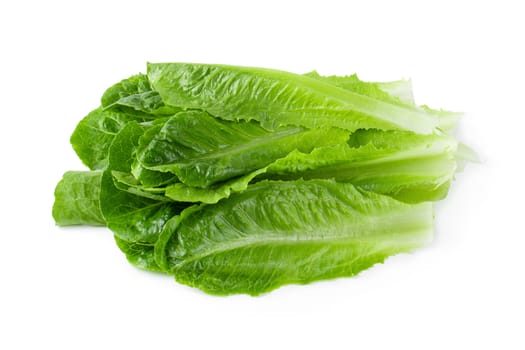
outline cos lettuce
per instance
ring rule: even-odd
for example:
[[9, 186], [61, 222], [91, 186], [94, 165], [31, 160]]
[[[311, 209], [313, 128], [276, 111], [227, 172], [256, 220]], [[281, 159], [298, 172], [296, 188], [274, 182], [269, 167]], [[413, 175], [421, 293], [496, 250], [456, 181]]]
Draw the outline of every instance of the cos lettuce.
[[140, 268], [173, 275], [177, 281], [219, 295], [239, 293], [257, 295], [290, 283], [307, 283], [318, 280], [354, 275], [394, 254], [411, 251], [433, 239], [433, 201], [444, 199], [462, 161], [473, 159], [474, 153], [450, 135], [459, 114], [415, 105], [409, 80], [381, 83], [363, 82], [354, 75], [324, 77], [315, 72], [300, 75], [276, 70], [220, 65], [168, 63], [148, 65], [148, 74], [139, 74], [114, 84], [103, 94], [101, 105], [81, 121], [71, 137], [73, 148], [90, 170], [66, 172], [56, 188], [53, 215], [58, 225], [105, 225], [113, 232], [117, 244], [132, 264]]

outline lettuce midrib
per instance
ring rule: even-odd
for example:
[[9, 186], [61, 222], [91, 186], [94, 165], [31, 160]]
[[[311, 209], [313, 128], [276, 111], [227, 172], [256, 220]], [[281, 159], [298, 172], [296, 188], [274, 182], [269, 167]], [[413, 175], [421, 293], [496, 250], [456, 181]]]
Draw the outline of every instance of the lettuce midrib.
[[[432, 220], [420, 220], [419, 214], [423, 215], [429, 210], [430, 202], [406, 212], [384, 215], [369, 216], [365, 219], [343, 225], [332, 226], [329, 231], [332, 235], [316, 235], [301, 237], [305, 230], [300, 228], [292, 232], [275, 230], [260, 230], [258, 235], [245, 236], [241, 239], [224, 241], [213, 245], [212, 249], [204, 249], [188, 256], [179, 256], [176, 252], [180, 246], [175, 247], [175, 254], [167, 254], [174, 266], [193, 262], [207, 257], [232, 251], [242, 248], [247, 248], [261, 246], [274, 246], [307, 244], [330, 245], [348, 245], [361, 242], [384, 244], [388, 246], [397, 245], [404, 247], [408, 245], [424, 243], [432, 237]], [[370, 232], [370, 227], [382, 227], [382, 232], [360, 236], [358, 232]], [[344, 235], [333, 235], [333, 232], [347, 232], [346, 227], [352, 227], [351, 232]]]

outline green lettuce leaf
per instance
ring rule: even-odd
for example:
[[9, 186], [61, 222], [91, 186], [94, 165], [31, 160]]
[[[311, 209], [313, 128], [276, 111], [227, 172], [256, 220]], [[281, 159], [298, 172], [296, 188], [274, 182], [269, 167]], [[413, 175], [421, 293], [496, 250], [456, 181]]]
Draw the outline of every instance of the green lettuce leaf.
[[155, 261], [154, 256], [154, 244], [151, 243], [135, 242], [126, 241], [116, 236], [114, 236], [117, 245], [121, 251], [125, 254], [128, 261], [134, 266], [141, 269], [149, 271], [159, 272], [163, 272], [162, 270]]
[[166, 105], [158, 93], [153, 90], [147, 76], [143, 74], [138, 74], [115, 84], [106, 90], [101, 99], [101, 103], [103, 108], [123, 111], [128, 113], [141, 115], [146, 114], [153, 116], [160, 116], [173, 115], [182, 109]]
[[396, 131], [384, 132], [376, 130], [360, 130], [350, 136], [349, 143], [317, 148], [308, 154], [296, 151], [270, 165], [260, 178], [287, 180], [299, 179], [332, 178], [342, 182], [349, 182], [364, 189], [393, 197], [406, 202], [413, 203], [444, 199], [457, 168], [456, 152], [458, 148], [457, 141], [448, 135], [422, 135], [406, 132]]
[[156, 261], [165, 270], [174, 274], [177, 281], [199, 288], [209, 293], [222, 295], [240, 293], [255, 295], [267, 292], [287, 283], [307, 283], [318, 280], [354, 275], [394, 254], [410, 251], [430, 241], [433, 230], [433, 211], [431, 203], [409, 205], [384, 196], [357, 189], [350, 184], [338, 183], [332, 180], [312, 180], [304, 181], [261, 182], [216, 204], [190, 207], [167, 224], [155, 247]]
[[268, 131], [255, 122], [236, 122], [221, 120], [201, 111], [188, 111], [179, 113], [164, 123], [146, 132], [142, 138], [137, 151], [137, 161], [143, 167], [157, 171], [174, 173], [183, 184], [195, 187], [206, 187], [216, 183], [247, 174], [263, 167], [297, 149], [309, 153], [314, 147], [347, 142], [348, 131], [334, 128], [306, 129], [302, 127], [282, 127], [272, 131]]
[[166, 200], [158, 200], [165, 197], [152, 198], [141, 193], [137, 193], [115, 178], [115, 174], [130, 174], [134, 151], [138, 144], [138, 139], [145, 132], [145, 127], [135, 122], [130, 122], [117, 134], [109, 150], [109, 164], [102, 176], [100, 196], [100, 207], [108, 227], [113, 231], [117, 244], [130, 263], [139, 268], [154, 271], [161, 271], [160, 267], [155, 263], [153, 256], [154, 246], [167, 221], [180, 213], [180, 212], [189, 205]]
[[114, 171], [129, 173], [133, 159], [133, 151], [138, 143], [138, 139], [144, 132], [144, 128], [136, 122], [130, 122], [118, 133], [110, 148], [109, 163], [108, 169], [103, 173], [101, 185], [100, 200], [101, 210], [109, 228], [122, 240], [130, 242], [147, 243], [155, 243], [166, 222], [188, 205], [168, 201], [161, 201], [128, 192], [117, 188], [113, 175]]
[[81, 225], [102, 226], [106, 224], [101, 212], [99, 198], [101, 183], [102, 171], [69, 171], [64, 174], [62, 179], [55, 188], [55, 200], [52, 211], [53, 218], [58, 226]]
[[171, 199], [165, 196], [166, 189], [162, 187], [147, 187], [137, 182], [137, 179], [130, 174], [125, 172], [117, 171], [111, 171], [113, 178], [114, 185], [118, 190], [125, 191], [134, 195], [145, 197], [154, 200], [162, 202], [172, 201]]
[[148, 188], [161, 187], [173, 183], [180, 182], [175, 174], [167, 172], [157, 171], [144, 167], [139, 160], [141, 156], [136, 154], [141, 152], [140, 150], [147, 148], [152, 141], [153, 143], [158, 134], [162, 130], [164, 125], [170, 118], [160, 121], [152, 125], [148, 125], [144, 133], [140, 137], [134, 153], [134, 159], [131, 165], [131, 173], [141, 186], [148, 187]]
[[121, 112], [109, 111], [105, 111], [101, 108], [97, 108], [80, 121], [73, 133], [70, 139], [71, 145], [82, 162], [92, 170], [104, 169], [107, 165], [108, 159], [109, 148], [117, 133], [129, 122], [133, 120], [137, 120], [142, 121], [142, 119]]
[[458, 166], [458, 144], [452, 137], [445, 135], [420, 135], [408, 132], [395, 131], [385, 132], [374, 130], [360, 130], [352, 134], [347, 143], [315, 148], [312, 152], [306, 153], [295, 150], [265, 167], [243, 176], [204, 188], [197, 188], [181, 183], [177, 183], [166, 187], [165, 195], [173, 200], [180, 201], [202, 202], [210, 204], [218, 202], [221, 198], [228, 198], [231, 193], [245, 190], [250, 183], [264, 179], [284, 180], [307, 179], [335, 179], [341, 182], [349, 182], [364, 189], [389, 196], [410, 203], [441, 200], [445, 197]]
[[409, 108], [417, 108], [427, 113], [436, 117], [438, 121], [438, 128], [443, 131], [449, 131], [455, 128], [462, 114], [462, 113], [448, 111], [441, 109], [433, 109], [425, 105], [420, 106], [416, 106], [413, 95], [411, 80], [403, 80], [388, 82], [366, 82], [359, 79], [356, 74], [348, 76], [321, 76], [315, 70], [304, 75], [342, 88], [356, 93], [374, 98], [382, 101]]
[[229, 180], [225, 182], [212, 185], [206, 188], [195, 187], [189, 186], [183, 183], [177, 183], [167, 186], [165, 189], [164, 195], [169, 198], [176, 201], [191, 202], [200, 202], [209, 204], [213, 204], [224, 198], [228, 198], [231, 193], [244, 191], [252, 180], [258, 175], [266, 172], [267, 168], [267, 167], [259, 169], [243, 176]]
[[425, 134], [431, 134], [437, 125], [437, 118], [416, 107], [393, 104], [346, 90], [335, 85], [305, 76], [271, 69], [217, 65], [174, 63], [148, 64], [148, 77], [153, 87], [167, 104], [180, 107], [204, 109], [214, 116], [229, 120], [258, 120], [266, 129], [274, 129], [282, 126], [295, 125], [309, 128], [326, 127], [337, 127], [352, 131], [362, 128], [374, 128], [388, 130], [407, 130]]

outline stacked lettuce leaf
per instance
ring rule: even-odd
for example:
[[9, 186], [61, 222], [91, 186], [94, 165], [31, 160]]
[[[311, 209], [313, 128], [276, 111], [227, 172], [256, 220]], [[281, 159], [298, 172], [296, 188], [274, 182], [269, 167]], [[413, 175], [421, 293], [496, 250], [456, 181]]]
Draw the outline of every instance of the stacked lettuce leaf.
[[312, 281], [354, 275], [394, 254], [411, 251], [431, 241], [433, 232], [433, 201], [444, 199], [461, 161], [472, 158], [473, 153], [451, 135], [459, 114], [414, 105], [410, 81], [379, 83], [362, 82], [355, 75], [325, 77], [313, 72], [302, 75], [269, 69], [204, 64], [164, 63], [148, 65], [148, 73], [135, 75], [112, 86], [102, 96], [101, 105], [81, 120], [70, 139], [72, 146], [89, 171], [68, 171], [56, 187], [53, 215], [58, 225], [104, 225], [113, 231], [117, 244], [132, 264], [140, 268], [174, 275], [176, 280], [214, 294], [246, 293], [256, 295], [289, 283], [307, 283]]

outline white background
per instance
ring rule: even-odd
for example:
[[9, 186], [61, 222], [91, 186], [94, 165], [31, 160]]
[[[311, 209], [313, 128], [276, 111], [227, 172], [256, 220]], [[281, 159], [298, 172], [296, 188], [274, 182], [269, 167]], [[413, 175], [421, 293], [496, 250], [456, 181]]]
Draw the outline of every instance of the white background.
[[[359, 1], [287, 2], [283, 0], [258, 2], [196, 1], [92, 2], [60, 1], [3, 1], [0, 6], [0, 131], [1, 222], [0, 231], [0, 349], [92, 349], [96, 348], [157, 349], [163, 348], [288, 349], [524, 349], [525, 311], [524, 147], [525, 137], [525, 23], [520, 1]], [[417, 102], [467, 113], [459, 125], [458, 137], [478, 151], [484, 162], [459, 174], [447, 199], [436, 206], [435, 242], [415, 253], [393, 257], [354, 278], [285, 287], [261, 297], [214, 297], [174, 282], [171, 278], [143, 272], [128, 265], [106, 229], [83, 228], [63, 229], [56, 227], [50, 215], [54, 186], [66, 169], [83, 169], [69, 145], [69, 137], [79, 119], [96, 106], [105, 87], [145, 69], [146, 62], [175, 61], [222, 63], [270, 67], [302, 73], [316, 68], [321, 74], [349, 74], [355, 72], [368, 81], [412, 77]]]

